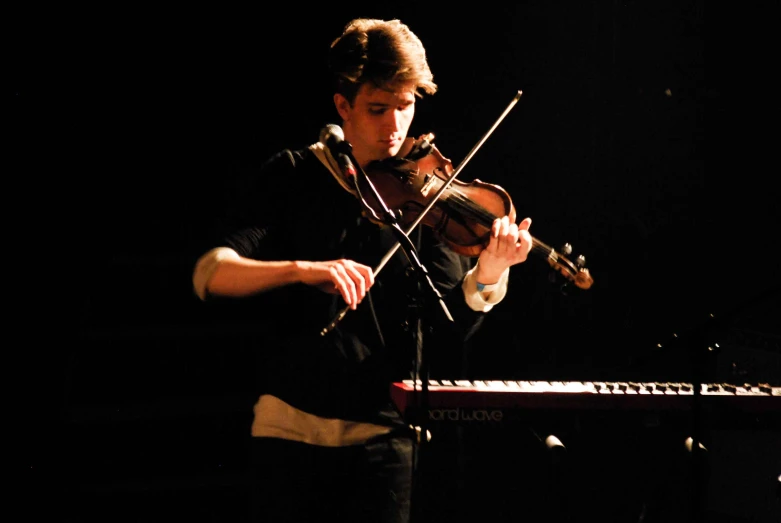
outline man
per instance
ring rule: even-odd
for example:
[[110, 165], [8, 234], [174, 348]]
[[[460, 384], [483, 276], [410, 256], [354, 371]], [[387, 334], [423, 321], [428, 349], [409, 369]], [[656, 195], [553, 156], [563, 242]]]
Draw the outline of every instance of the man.
[[[268, 160], [247, 186], [234, 225], [199, 258], [193, 274], [194, 291], [203, 301], [221, 302], [234, 297], [255, 310], [259, 332], [257, 394], [252, 427], [253, 463], [252, 514], [255, 521], [316, 521], [333, 517], [341, 522], [402, 522], [410, 520], [413, 433], [389, 397], [390, 383], [412, 377], [416, 358], [410, 319], [421, 319], [433, 333], [465, 340], [480, 326], [482, 317], [505, 296], [510, 266], [526, 261], [531, 245], [528, 217], [516, 225], [505, 216], [494, 221], [488, 243], [475, 260], [454, 253], [428, 229], [422, 230], [414, 256], [419, 257], [422, 269], [411, 262], [409, 247], [400, 248], [377, 275], [373, 269], [399, 240], [399, 228], [377, 222], [361, 204], [355, 179], [371, 165], [409, 151], [408, 131], [414, 118], [416, 100], [437, 91], [421, 40], [398, 20], [356, 19], [333, 42], [328, 56], [336, 110], [358, 172], [353, 174], [341, 155], [322, 141], [302, 150], [283, 150]], [[346, 307], [350, 310], [331, 329], [325, 329]], [[437, 290], [425, 288], [429, 280]]]

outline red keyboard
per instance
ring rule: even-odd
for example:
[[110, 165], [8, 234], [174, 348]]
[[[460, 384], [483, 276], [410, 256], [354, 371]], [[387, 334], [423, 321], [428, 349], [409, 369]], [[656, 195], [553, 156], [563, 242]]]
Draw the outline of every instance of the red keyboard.
[[[510, 409], [556, 409], [595, 410], [613, 409], [630, 410], [677, 410], [688, 411], [699, 407], [706, 410], [715, 409], [743, 412], [768, 412], [781, 413], [781, 387], [767, 384], [752, 384], [702, 383], [696, 390], [691, 383], [651, 382], [510, 381], [502, 380], [479, 381], [474, 380], [429, 380], [428, 385], [427, 404], [431, 418], [446, 421], [449, 415], [455, 421], [462, 421], [465, 415], [495, 419], [501, 417]], [[394, 402], [403, 413], [423, 405], [422, 384], [419, 380], [414, 388], [412, 379], [392, 384], [391, 393]]]

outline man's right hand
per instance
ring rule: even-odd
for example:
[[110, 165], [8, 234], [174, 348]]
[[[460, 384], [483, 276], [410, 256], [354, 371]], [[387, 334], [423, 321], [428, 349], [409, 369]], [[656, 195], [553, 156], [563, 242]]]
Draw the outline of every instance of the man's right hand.
[[374, 283], [374, 274], [372, 268], [348, 259], [315, 262], [305, 261], [299, 262], [300, 274], [300, 282], [314, 286], [325, 292], [333, 294], [340, 294], [348, 306], [354, 310], [364, 298], [368, 290]]

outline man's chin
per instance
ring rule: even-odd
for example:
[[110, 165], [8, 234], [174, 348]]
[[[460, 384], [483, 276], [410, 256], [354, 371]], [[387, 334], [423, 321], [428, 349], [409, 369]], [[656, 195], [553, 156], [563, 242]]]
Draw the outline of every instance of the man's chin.
[[387, 157], [393, 157], [397, 155], [401, 149], [402, 147], [403, 142], [397, 142], [392, 146], [387, 149]]

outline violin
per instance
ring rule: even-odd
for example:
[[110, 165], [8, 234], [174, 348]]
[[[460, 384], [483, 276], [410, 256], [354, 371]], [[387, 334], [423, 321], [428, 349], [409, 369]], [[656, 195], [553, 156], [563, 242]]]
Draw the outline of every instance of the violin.
[[[511, 197], [502, 187], [476, 179], [468, 183], [453, 178], [454, 166], [433, 144], [433, 134], [429, 133], [417, 139], [408, 138], [397, 156], [384, 160], [371, 162], [365, 169], [366, 177], [380, 195], [386, 207], [393, 211], [400, 225], [408, 227], [419, 222], [429, 227], [456, 253], [470, 257], [478, 256], [490, 241], [492, 223], [495, 219], [507, 215], [514, 223], [516, 212]], [[533, 237], [531, 252], [543, 257], [554, 270], [581, 289], [589, 289], [593, 282], [582, 255], [574, 263], [564, 256], [571, 254], [571, 247], [567, 243], [561, 253]], [[376, 210], [382, 205], [370, 190], [360, 190], [365, 215], [373, 221], [380, 223]]]
[[[477, 256], [488, 245], [494, 220], [505, 215], [515, 222], [516, 214], [509, 194], [500, 186], [476, 180], [468, 184], [457, 180], [456, 176], [521, 97], [520, 89], [500, 117], [455, 170], [450, 160], [443, 156], [433, 144], [433, 134], [427, 134], [417, 139], [407, 138], [396, 157], [370, 163], [364, 172], [365, 176], [358, 176], [355, 184], [365, 217], [381, 225], [405, 226], [406, 230], [401, 232], [407, 237], [420, 222], [432, 229], [454, 252], [471, 257]], [[554, 270], [553, 275], [559, 274], [582, 289], [590, 288], [593, 281], [582, 255], [573, 263], [564, 256], [571, 254], [571, 246], [566, 244], [560, 253], [532, 236], [532, 253], [543, 256]], [[321, 336], [331, 332], [350, 308], [345, 306], [322, 332]], [[397, 242], [373, 270], [376, 275], [388, 261], [401, 242]], [[377, 212], [382, 208], [385, 221]]]

